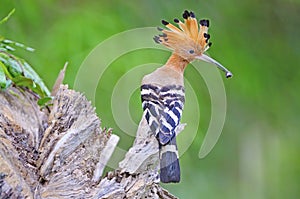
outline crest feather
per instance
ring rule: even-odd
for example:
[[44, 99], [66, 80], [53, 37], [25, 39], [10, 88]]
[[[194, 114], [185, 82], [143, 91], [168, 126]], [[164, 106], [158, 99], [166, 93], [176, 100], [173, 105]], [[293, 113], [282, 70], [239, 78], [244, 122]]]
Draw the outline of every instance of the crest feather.
[[211, 44], [209, 41], [210, 36], [208, 33], [209, 22], [206, 18], [199, 21], [199, 26], [196, 18], [194, 13], [189, 11], [185, 10], [183, 14], [183, 22], [176, 18], [175, 17], [174, 21], [178, 26], [178, 27], [162, 19], [162, 24], [168, 29], [159, 29], [162, 33], [162, 34], [154, 37], [155, 42], [163, 45], [171, 49], [181, 55], [185, 58], [190, 58], [185, 56], [183, 52], [192, 51], [198, 54], [202, 54], [204, 52], [209, 48]]

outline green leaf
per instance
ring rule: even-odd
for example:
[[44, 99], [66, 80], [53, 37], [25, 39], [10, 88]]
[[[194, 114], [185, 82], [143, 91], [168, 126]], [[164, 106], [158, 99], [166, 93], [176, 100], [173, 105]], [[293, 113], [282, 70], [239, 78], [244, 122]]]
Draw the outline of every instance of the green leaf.
[[39, 86], [41, 90], [44, 94], [46, 96], [50, 96], [50, 92], [42, 80], [39, 76], [25, 60], [20, 59], [21, 64], [22, 63], [24, 70], [24, 76], [31, 79], [38, 85], [39, 85]]
[[2, 69], [5, 75], [10, 79], [12, 79], [13, 78], [9, 72], [8, 71], [6, 66], [0, 61], [0, 66]]
[[[7, 82], [5, 73], [2, 66], [1, 68], [0, 66], [0, 87], [1, 89], [5, 89], [7, 84], [6, 82]], [[1, 61], [0, 63], [3, 65]]]
[[26, 50], [32, 52], [36, 50], [32, 48], [21, 43], [17, 42], [7, 39], [6, 40], [3, 36], [2, 39], [0, 35], [0, 41], [4, 47], [5, 48], [12, 51], [15, 50], [14, 48], [9, 45], [13, 45], [15, 46]]
[[36, 93], [42, 98], [46, 96], [50, 96], [50, 92], [43, 82], [41, 78], [38, 75], [32, 68], [25, 60], [12, 55], [6, 52], [2, 51], [0, 51], [0, 62], [1, 62], [3, 66], [2, 67], [7, 77], [12, 80], [12, 82], [19, 86], [22, 86], [27, 87]]
[[15, 11], [15, 8], [11, 10], [6, 17], [3, 18], [0, 22], [0, 24], [2, 24], [6, 22], [11, 16]]
[[[0, 87], [1, 89], [5, 89], [9, 87], [12, 83], [13, 82], [9, 79], [7, 79], [7, 77], [10, 78], [11, 78], [11, 77], [8, 71], [7, 70], [6, 66], [0, 61], [0, 80], [1, 78], [0, 83], [1, 81], [0, 85], [1, 83]], [[4, 78], [3, 76], [4, 74]]]
[[18, 77], [14, 77], [12, 80], [16, 85], [21, 86], [27, 87], [32, 88], [30, 87], [35, 87], [35, 84], [32, 79], [27, 78], [23, 76], [16, 76]]
[[37, 101], [37, 102], [39, 106], [43, 106], [47, 104], [46, 103], [50, 101], [51, 99], [52, 101], [52, 97], [45, 97], [40, 99]]
[[12, 78], [13, 77], [14, 77], [22, 75], [22, 69], [20, 63], [18, 63], [18, 61], [15, 57], [11, 55], [6, 52], [2, 51], [0, 51], [0, 61], [6, 66], [7, 70]]
[[40, 86], [40, 85], [35, 83], [32, 79], [22, 76], [16, 76], [18, 77], [14, 77], [12, 80], [16, 85], [22, 87], [26, 87], [28, 88], [37, 94], [42, 98], [46, 97], [47, 96]]
[[31, 90], [38, 94], [41, 98], [47, 97], [47, 96], [44, 91], [40, 86], [39, 84], [34, 83], [34, 87], [30, 88], [33, 89]]
[[[15, 85], [20, 87], [24, 87], [36, 93], [41, 98], [38, 103], [41, 105], [45, 105], [51, 99], [50, 92], [40, 77], [26, 61], [10, 53], [10, 51], [16, 50], [11, 45], [22, 48], [29, 51], [34, 51], [34, 49], [24, 45], [24, 44], [20, 43], [10, 40], [6, 39], [0, 34], [0, 89], [4, 89], [13, 83]], [[15, 11], [14, 8], [9, 14], [0, 21], [0, 25], [6, 22]]]

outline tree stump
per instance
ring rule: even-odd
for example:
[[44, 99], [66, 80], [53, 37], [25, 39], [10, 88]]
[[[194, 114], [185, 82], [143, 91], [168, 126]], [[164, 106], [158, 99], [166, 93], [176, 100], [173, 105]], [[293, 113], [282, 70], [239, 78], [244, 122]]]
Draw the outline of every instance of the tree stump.
[[[120, 138], [113, 134], [111, 129], [102, 129], [100, 120], [95, 113], [95, 109], [87, 99], [80, 93], [70, 89], [66, 85], [61, 85], [49, 110], [45, 109], [42, 112], [37, 104], [37, 97], [31, 92], [25, 89], [11, 87], [4, 91], [0, 91], [0, 198], [50, 198], [101, 198], [105, 199], [132, 198], [153, 198], [172, 199], [176, 198], [159, 185], [158, 165], [159, 161], [158, 154], [158, 143], [149, 128], [139, 128], [135, 142], [124, 158], [119, 164], [119, 168], [103, 176], [103, 171]], [[140, 122], [146, 122], [143, 118]]]

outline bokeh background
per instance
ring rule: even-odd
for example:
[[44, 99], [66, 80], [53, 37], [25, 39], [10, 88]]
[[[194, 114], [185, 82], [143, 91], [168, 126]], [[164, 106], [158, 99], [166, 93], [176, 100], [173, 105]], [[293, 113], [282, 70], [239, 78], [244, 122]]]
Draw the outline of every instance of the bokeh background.
[[[34, 53], [18, 50], [17, 54], [29, 61], [44, 80], [50, 89], [65, 61], [69, 61], [65, 81], [72, 89], [79, 66], [96, 45], [113, 35], [133, 28], [159, 26], [162, 18], [169, 20], [181, 16], [184, 9], [193, 10], [199, 18], [208, 18], [211, 22], [210, 32], [213, 44], [208, 53], [220, 61], [234, 73], [234, 78], [224, 81], [227, 97], [227, 116], [222, 135], [211, 153], [203, 159], [199, 159], [198, 153], [210, 120], [210, 96], [200, 75], [195, 72], [195, 68], [189, 66], [185, 73], [197, 95], [201, 117], [197, 135], [188, 149], [181, 157], [182, 181], [174, 185], [164, 185], [170, 192], [181, 198], [263, 199], [267, 198], [276, 199], [286, 198], [293, 199], [300, 198], [300, 133], [299, 129], [300, 95], [300, 38], [300, 0], [241, 1], [237, 0], [220, 1], [170, 0], [161, 1], [157, 0], [108, 1], [86, 0], [46, 0], [42, 1], [0, 0], [0, 18], [4, 17], [11, 9], [16, 8], [16, 12], [6, 24], [0, 26], [0, 34], [10, 39], [24, 43], [36, 49]], [[120, 77], [135, 66], [146, 63], [164, 63], [169, 56], [170, 52], [151, 49], [145, 49], [121, 56], [111, 64], [104, 77], [99, 83], [95, 105], [103, 126], [113, 128], [115, 133], [121, 137], [119, 147], [125, 150], [129, 148], [135, 138], [123, 132], [115, 122], [111, 110], [111, 97], [114, 86]], [[130, 98], [129, 110], [134, 121], [138, 123], [142, 113], [138, 89]], [[184, 122], [189, 123], [188, 118], [193, 116], [194, 112], [184, 112]], [[122, 156], [114, 153], [114, 159], [118, 160]], [[183, 132], [185, 136], [189, 136], [189, 132]]]

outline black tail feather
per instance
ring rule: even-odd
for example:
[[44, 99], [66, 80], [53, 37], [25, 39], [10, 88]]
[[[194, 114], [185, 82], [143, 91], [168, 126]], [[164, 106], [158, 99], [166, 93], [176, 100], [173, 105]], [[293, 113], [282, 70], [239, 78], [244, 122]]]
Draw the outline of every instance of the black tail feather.
[[178, 152], [176, 142], [176, 137], [174, 136], [167, 145], [164, 146], [160, 145], [160, 178], [161, 182], [166, 183], [172, 183], [170, 182], [176, 183], [180, 181], [180, 169], [178, 156]]

